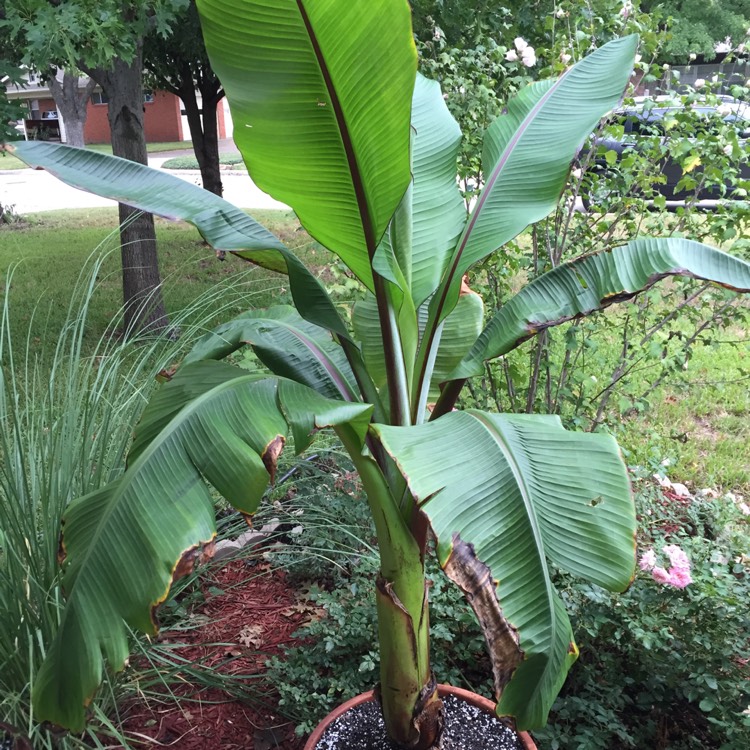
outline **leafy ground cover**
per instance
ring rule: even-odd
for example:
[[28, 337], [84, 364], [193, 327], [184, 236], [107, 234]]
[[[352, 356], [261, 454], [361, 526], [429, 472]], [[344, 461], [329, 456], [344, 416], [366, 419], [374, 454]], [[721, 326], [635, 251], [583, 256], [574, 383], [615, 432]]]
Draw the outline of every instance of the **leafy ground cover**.
[[[644, 748], [686, 750], [710, 747], [738, 749], [750, 741], [750, 720], [747, 715], [750, 646], [746, 602], [750, 592], [750, 572], [746, 541], [750, 523], [747, 506], [736, 495], [707, 491], [690, 494], [667, 480], [655, 481], [645, 467], [632, 471], [640, 522], [638, 543], [641, 560], [653, 554], [659, 563], [669, 567], [667, 551], [678, 549], [687, 562], [688, 585], [667, 585], [644, 563], [628, 593], [610, 594], [597, 587], [578, 583], [558, 573], [555, 580], [574, 616], [574, 626], [581, 643], [581, 659], [574, 667], [547, 728], [536, 735], [540, 746], [555, 750]], [[378, 670], [370, 585], [377, 563], [362, 490], [337, 453], [327, 453], [287, 470], [273, 495], [275, 516], [281, 524], [279, 541], [263, 557], [285, 571], [287, 581], [314, 613], [285, 647], [283, 656], [272, 654], [266, 679], [279, 691], [279, 711], [296, 724], [301, 735], [307, 733], [325, 713], [347, 697], [371, 688]], [[431, 601], [437, 615], [433, 623], [433, 660], [440, 679], [491, 695], [490, 669], [480, 632], [466, 603], [432, 570]]]

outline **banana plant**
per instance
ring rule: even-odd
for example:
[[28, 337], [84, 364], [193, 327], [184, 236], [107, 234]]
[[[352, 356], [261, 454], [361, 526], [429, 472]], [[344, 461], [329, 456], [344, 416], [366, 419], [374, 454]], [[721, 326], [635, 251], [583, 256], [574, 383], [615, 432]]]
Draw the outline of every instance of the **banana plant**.
[[[494, 673], [497, 713], [521, 729], [541, 727], [577, 653], [571, 626], [550, 574], [553, 565], [609, 590], [623, 591], [634, 577], [635, 516], [627, 472], [612, 436], [567, 431], [556, 416], [499, 414], [455, 408], [463, 386], [490, 359], [504, 355], [541, 331], [632, 297], [668, 275], [692, 276], [745, 292], [750, 290], [750, 264], [688, 239], [641, 239], [560, 266], [535, 279], [497, 310], [488, 312], [464, 279], [473, 266], [502, 247], [554, 209], [566, 182], [571, 161], [595, 124], [619, 102], [631, 73], [637, 38], [610, 41], [553, 80], [530, 84], [486, 131], [482, 191], [468, 214], [455, 178], [460, 132], [436, 84], [418, 75], [408, 0], [198, 0], [206, 47], [231, 104], [236, 140], [255, 184], [292, 207], [308, 232], [345, 264], [364, 289], [363, 299], [350, 311], [330, 298], [318, 277], [273, 235], [227, 201], [164, 173], [101, 154], [38, 141], [12, 145], [17, 156], [68, 183], [166, 217], [192, 222], [210, 245], [287, 276], [293, 304], [249, 311], [199, 340], [170, 381], [159, 389], [139, 422], [125, 472], [109, 485], [70, 504], [64, 518], [62, 582], [67, 598], [57, 635], [33, 683], [36, 717], [80, 731], [106, 663], [117, 671], [127, 659], [129, 627], [156, 632], [156, 612], [175, 578], [209, 555], [215, 534], [212, 487], [248, 518], [257, 510], [288, 440], [297, 454], [307, 449], [320, 429], [333, 429], [359, 472], [378, 537], [380, 568], [375, 584], [381, 663], [379, 696], [389, 736], [400, 749], [427, 750], [439, 742], [443, 712], [429, 658], [429, 612], [424, 563], [434, 553], [446, 575], [465, 593], [484, 631]], [[222, 360], [243, 345], [251, 347], [267, 374], [251, 374]]]

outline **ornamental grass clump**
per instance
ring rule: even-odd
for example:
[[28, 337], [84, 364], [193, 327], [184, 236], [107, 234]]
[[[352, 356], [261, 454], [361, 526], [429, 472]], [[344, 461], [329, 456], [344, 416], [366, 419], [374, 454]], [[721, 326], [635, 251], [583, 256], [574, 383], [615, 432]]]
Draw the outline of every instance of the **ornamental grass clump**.
[[[190, 310], [175, 314], [175, 323], [184, 327], [183, 342], [176, 342], [166, 334], [121, 340], [113, 334], [122, 319], [117, 318], [97, 342], [89, 343], [90, 310], [107, 253], [96, 250], [80, 273], [59, 331], [48, 321], [45, 298], [31, 304], [14, 289], [24, 271], [23, 266], [8, 270], [0, 319], [0, 745], [5, 737], [26, 737], [38, 748], [89, 747], [81, 737], [52, 738], [40, 725], [30, 702], [35, 678], [63, 618], [64, 598], [60, 585], [58, 558], [61, 520], [71, 499], [95, 491], [120, 475], [131, 439], [132, 424], [139, 417], [153, 390], [155, 377], [200, 330], [205, 330], [205, 311], [216, 301], [208, 294], [195, 301]], [[125, 742], [105, 716], [114, 702], [111, 689], [92, 704], [89, 740], [96, 735]], [[38, 320], [47, 318], [47, 336], [40, 341]]]
[[[667, 276], [684, 274], [750, 291], [750, 264], [683, 238], [642, 239], [556, 267], [485, 316], [482, 300], [463, 279], [472, 268], [555, 208], [576, 151], [600, 118], [617, 105], [630, 76], [638, 39], [631, 36], [606, 44], [553, 80], [532, 84], [522, 91], [485, 133], [482, 190], [468, 214], [456, 181], [456, 156], [461, 136], [436, 83], [419, 76], [407, 0], [198, 0], [208, 55], [232, 105], [236, 141], [255, 184], [293, 208], [308, 233], [341, 260], [365, 296], [350, 311], [334, 303], [321, 282], [281, 241], [233, 205], [177, 178], [105, 155], [41, 143], [19, 143], [14, 152], [33, 166], [44, 167], [69, 183], [165, 216], [192, 221], [211, 245], [287, 276], [294, 305], [252, 311], [218, 328], [195, 346], [172, 379], [157, 391], [139, 422], [123, 476], [72, 503], [65, 514], [63, 584], [68, 597], [56, 639], [36, 677], [34, 700], [40, 717], [75, 729], [84, 726], [87, 704], [101, 680], [104, 662], [118, 670], [128, 657], [127, 627], [156, 632], [156, 612], [175, 577], [209, 554], [215, 533], [213, 489], [249, 518], [256, 512], [289, 439], [298, 454], [308, 449], [319, 430], [333, 429], [354, 466], [366, 493], [378, 540], [379, 568], [373, 585], [378, 621], [381, 705], [388, 733], [398, 748], [426, 750], [440, 742], [442, 706], [429, 658], [429, 612], [424, 562], [434, 538], [438, 565], [470, 600], [488, 642], [499, 715], [523, 729], [541, 726], [578, 652], [566, 611], [552, 583], [550, 565], [612, 590], [626, 589], [635, 570], [635, 514], [625, 467], [612, 437], [566, 431], [557, 417], [454, 410], [466, 380], [540, 331], [628, 299]], [[220, 360], [248, 345], [268, 371], [261, 377]]]

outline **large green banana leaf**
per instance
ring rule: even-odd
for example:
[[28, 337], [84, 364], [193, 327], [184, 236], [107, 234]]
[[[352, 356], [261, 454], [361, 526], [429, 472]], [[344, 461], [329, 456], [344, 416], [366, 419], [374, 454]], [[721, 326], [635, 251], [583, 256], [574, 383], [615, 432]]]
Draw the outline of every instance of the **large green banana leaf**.
[[[407, 384], [411, 392], [413, 385], [413, 368], [420, 336], [418, 328], [418, 308], [437, 287], [456, 240], [465, 222], [466, 212], [456, 181], [456, 158], [461, 136], [460, 129], [448, 110], [438, 84], [418, 75], [414, 91], [412, 111], [412, 158], [413, 180], [397, 209], [373, 259], [373, 269], [393, 284], [388, 293], [397, 319]], [[374, 301], [360, 306], [360, 318], [367, 333], [372, 334], [365, 345], [377, 360], [375, 365], [378, 376], [385, 375], [381, 335]]]
[[564, 264], [537, 278], [513, 297], [496, 313], [459, 366], [451, 373], [448, 379], [461, 379], [481, 374], [483, 361], [505, 354], [541, 330], [584, 316], [618, 302], [629, 299], [666, 277], [678, 275], [710, 281], [739, 292], [750, 292], [750, 263], [698, 242], [680, 238], [653, 239], [647, 238], [635, 240], [621, 247], [589, 255]]
[[262, 267], [285, 273], [286, 265], [279, 252], [286, 249], [279, 239], [243, 211], [218, 196], [173, 175], [124, 159], [90, 150], [41, 141], [20, 141], [10, 145], [13, 153], [34, 168], [42, 168], [73, 187], [127, 204], [171, 220], [183, 220], [194, 224], [208, 243], [214, 248], [244, 255], [243, 251], [251, 251], [247, 256]]
[[222, 359], [246, 344], [250, 345], [263, 364], [276, 375], [304, 384], [329, 398], [358, 401], [356, 380], [341, 346], [334, 342], [329, 332], [304, 320], [292, 306], [275, 306], [262, 310], [248, 312], [218, 327], [198, 341], [184, 359], [182, 364], [211, 359]]
[[340, 257], [363, 282], [372, 290], [370, 260], [410, 181], [409, 121], [416, 66], [416, 52], [411, 30], [408, 0], [352, 0], [348, 3], [325, 0], [197, 0], [205, 41], [211, 63], [224, 87], [232, 110], [235, 141], [243, 154], [253, 180], [260, 188], [292, 207], [310, 234]]
[[508, 102], [508, 112], [494, 121], [485, 135], [483, 159], [484, 186], [455, 249], [448, 272], [441, 287], [443, 292], [435, 297], [434, 317], [439, 321], [454, 305], [462, 275], [474, 264], [512, 239], [530, 224], [542, 219], [554, 210], [565, 183], [571, 161], [585, 139], [603, 116], [616, 106], [622, 95], [630, 75], [637, 42], [636, 35], [612, 41], [587, 56], [555, 80], [533, 83]]
[[[413, 184], [402, 200], [409, 205], [396, 214], [375, 259], [376, 270], [410, 293], [416, 309], [435, 291], [466, 220], [466, 209], [459, 190], [456, 176], [457, 158], [462, 132], [448, 109], [438, 83], [417, 74], [412, 109], [412, 162]], [[399, 278], [387, 266], [397, 263], [407, 284], [405, 289]], [[381, 254], [393, 256], [384, 260], [387, 268], [382, 268]]]
[[610, 436], [565, 431], [556, 416], [496, 415], [472, 410], [450, 413], [433, 422], [410, 428], [374, 426], [386, 450], [394, 458], [435, 534], [439, 561], [446, 573], [468, 596], [486, 635], [494, 670], [499, 714], [514, 717], [521, 729], [542, 726], [567, 672], [577, 654], [566, 612], [550, 581], [548, 562], [614, 591], [625, 589], [633, 576], [635, 557], [635, 514], [628, 479], [615, 442]]
[[32, 167], [43, 168], [73, 187], [124, 203], [171, 220], [184, 220], [194, 225], [209, 244], [216, 249], [231, 252], [264, 268], [287, 274], [295, 305], [305, 319], [328, 329], [345, 338], [349, 336], [347, 328], [321, 283], [288, 248], [270, 232], [244, 212], [224, 199], [172, 175], [118, 157], [47, 142], [27, 141], [14, 143], [11, 148], [16, 155]]
[[128, 626], [154, 633], [156, 626], [154, 611], [167, 595], [173, 579], [189, 569], [215, 535], [213, 503], [209, 484], [243, 513], [254, 514], [272, 476], [288, 432], [293, 433], [296, 451], [307, 447], [316, 428], [347, 423], [362, 442], [373, 407], [330, 400], [297, 383], [276, 379], [260, 379], [230, 365], [209, 361], [186, 366], [160, 390], [144, 414], [126, 472], [104, 488], [71, 503], [64, 517], [63, 547], [66, 557], [62, 582], [68, 598], [57, 633], [33, 685], [35, 717], [79, 731], [84, 727], [85, 709], [101, 680], [104, 658], [114, 670], [121, 668], [128, 654]]

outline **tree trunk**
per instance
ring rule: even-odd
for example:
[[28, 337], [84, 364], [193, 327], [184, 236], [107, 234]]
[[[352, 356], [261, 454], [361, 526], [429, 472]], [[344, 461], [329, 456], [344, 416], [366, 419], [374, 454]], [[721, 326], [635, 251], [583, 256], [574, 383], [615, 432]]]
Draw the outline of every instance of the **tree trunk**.
[[87, 108], [88, 100], [96, 85], [96, 81], [90, 78], [81, 87], [79, 76], [73, 73], [64, 72], [62, 82], [57, 79], [57, 70], [53, 69], [47, 77], [47, 83], [65, 127], [66, 144], [81, 148], [85, 146], [84, 137], [84, 129], [87, 116]]
[[[119, 204], [121, 251], [123, 272], [124, 330], [126, 335], [131, 335], [137, 331], [147, 329], [151, 331], [167, 327], [168, 321], [162, 296], [153, 215], [144, 213], [127, 205]], [[90, 72], [109, 99], [108, 114], [114, 155], [143, 164], [148, 162], [144, 126], [144, 112], [142, 78], [142, 52], [140, 48], [130, 64], [116, 57], [109, 70], [95, 69]]]
[[202, 101], [202, 114], [198, 104], [195, 90], [189, 70], [181, 76], [184, 84], [180, 89], [179, 95], [184, 105], [192, 140], [194, 153], [198, 162], [204, 188], [222, 197], [223, 191], [220, 168], [218, 145], [217, 106], [222, 97], [217, 98], [217, 94], [207, 96], [203, 92]]
[[203, 152], [204, 162], [200, 169], [204, 188], [220, 196], [223, 192], [220, 169], [217, 112], [217, 106], [220, 100], [204, 97], [202, 110], [203, 130]]

